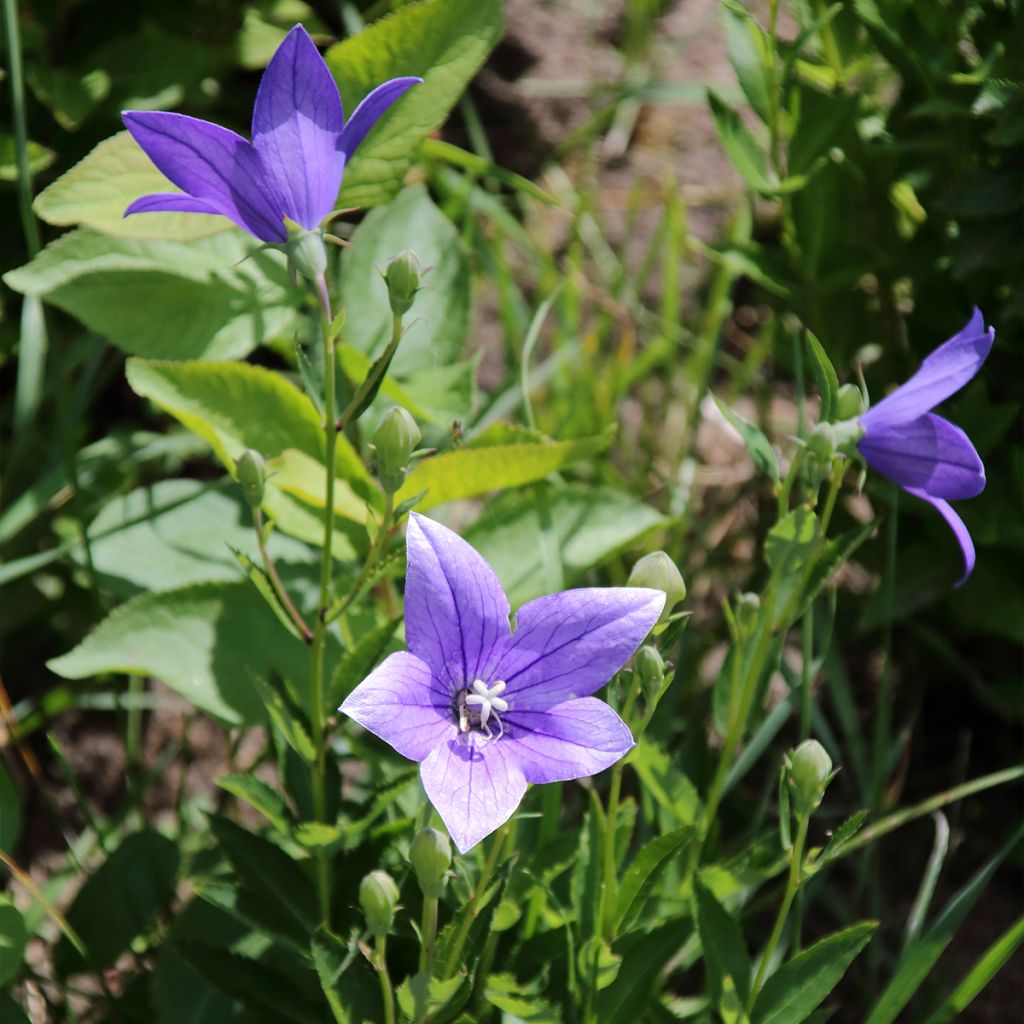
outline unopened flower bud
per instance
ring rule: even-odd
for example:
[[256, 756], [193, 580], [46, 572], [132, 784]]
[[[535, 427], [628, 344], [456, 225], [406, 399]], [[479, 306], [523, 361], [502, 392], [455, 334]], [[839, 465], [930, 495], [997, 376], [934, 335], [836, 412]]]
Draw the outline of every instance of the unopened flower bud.
[[402, 407], [394, 406], [386, 413], [373, 437], [373, 442], [376, 452], [377, 471], [381, 484], [387, 492], [394, 493], [401, 487], [407, 474], [411, 458], [421, 440], [421, 433], [413, 417]]
[[838, 390], [835, 411], [835, 419], [839, 421], [858, 418], [865, 410], [865, 404], [862, 392], [856, 385], [848, 383], [841, 386]]
[[660, 686], [664, 677], [665, 669], [664, 661], [657, 649], [652, 645], [648, 644], [641, 647], [635, 658], [635, 669], [643, 685]]
[[262, 504], [267, 473], [266, 462], [258, 452], [252, 449], [246, 449], [236, 461], [236, 479], [241, 487], [246, 501], [252, 509], [258, 508]]
[[756, 625], [760, 611], [760, 599], [758, 594], [751, 592], [746, 592], [739, 595], [736, 604], [736, 619], [739, 630], [742, 634], [749, 634]]
[[812, 813], [819, 805], [832, 775], [832, 761], [827, 752], [817, 740], [809, 739], [800, 744], [788, 757], [788, 768], [793, 806], [798, 815], [806, 815]]
[[386, 936], [392, 925], [399, 896], [399, 891], [394, 881], [388, 873], [382, 870], [375, 870], [363, 878], [359, 890], [359, 900], [369, 929], [376, 937]]
[[667, 620], [676, 606], [686, 598], [686, 586], [678, 567], [665, 552], [659, 550], [642, 557], [634, 566], [627, 582], [627, 586], [648, 588], [662, 591], [667, 596], [659, 622]]
[[422, 265], [414, 252], [405, 250], [390, 261], [385, 276], [388, 288], [389, 300], [393, 313], [398, 316], [404, 315], [412, 306], [420, 284]]
[[324, 274], [327, 267], [327, 253], [323, 239], [319, 231], [302, 231], [291, 234], [285, 244], [289, 273], [294, 282], [299, 275], [311, 282], [317, 282]]
[[816, 425], [807, 442], [807, 450], [821, 465], [829, 465], [835, 452], [835, 438], [833, 429], [829, 423], [822, 422]]
[[426, 827], [417, 834], [411, 846], [409, 858], [424, 896], [436, 899], [442, 895], [447, 879], [447, 873], [452, 861], [452, 852], [449, 838], [443, 833], [431, 827]]

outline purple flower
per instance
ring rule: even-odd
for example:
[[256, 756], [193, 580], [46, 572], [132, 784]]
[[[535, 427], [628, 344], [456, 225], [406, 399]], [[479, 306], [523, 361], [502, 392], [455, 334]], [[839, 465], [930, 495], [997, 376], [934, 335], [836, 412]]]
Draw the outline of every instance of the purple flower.
[[976, 375], [993, 345], [994, 329], [985, 327], [981, 312], [976, 307], [967, 325], [928, 356], [915, 374], [888, 396], [865, 412], [859, 421], [864, 433], [856, 446], [869, 465], [913, 495], [933, 504], [951, 527], [962, 549], [966, 570], [956, 586], [963, 585], [975, 565], [975, 548], [965, 525], [948, 501], [974, 497], [985, 488], [985, 472], [981, 459], [964, 431], [930, 410], [963, 387]]
[[176, 113], [125, 110], [122, 115], [126, 127], [160, 171], [184, 192], [145, 195], [127, 207], [125, 214], [162, 211], [222, 214], [263, 242], [286, 242], [285, 216], [311, 231], [333, 210], [339, 192], [345, 163], [382, 114], [420, 78], [395, 78], [373, 89], [345, 123], [337, 84], [304, 27], [295, 24], [276, 51], [261, 80], [253, 111], [252, 142], [218, 125]]
[[639, 588], [600, 588], [571, 590], [533, 600], [518, 610], [515, 632], [511, 631], [509, 602], [492, 568], [471, 546], [445, 527], [412, 513], [407, 534], [408, 563], [405, 596], [405, 629], [408, 651], [391, 654], [343, 703], [340, 709], [410, 759], [420, 762], [424, 789], [463, 854], [506, 821], [519, 805], [528, 783], [548, 783], [592, 775], [612, 765], [635, 745], [629, 729], [607, 704], [590, 696], [622, 667], [658, 620], [665, 598], [662, 592]]

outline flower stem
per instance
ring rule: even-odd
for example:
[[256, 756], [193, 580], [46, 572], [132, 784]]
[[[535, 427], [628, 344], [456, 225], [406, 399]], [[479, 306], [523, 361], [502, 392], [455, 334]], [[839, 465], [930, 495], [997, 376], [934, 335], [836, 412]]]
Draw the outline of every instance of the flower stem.
[[313, 634], [292, 601], [278, 574], [275, 563], [267, 551], [264, 536], [264, 520], [262, 509], [257, 506], [254, 517], [254, 525], [256, 529], [259, 550], [264, 568], [274, 590], [285, 609], [303, 637], [304, 642], [310, 644], [313, 640]]
[[386, 935], [377, 935], [375, 942], [375, 967], [379, 977], [384, 1015], [384, 1024], [395, 1024], [395, 1010], [394, 993], [386, 961], [386, 945], [387, 939]]
[[[369, 374], [335, 422], [336, 431], [344, 431], [356, 417], [369, 396], [375, 391], [388, 368], [402, 336], [402, 315], [393, 313], [391, 339], [383, 354], [373, 365]], [[333, 405], [328, 418], [329, 423], [333, 418]]]
[[745, 1011], [749, 1018], [757, 996], [763, 984], [768, 967], [780, 939], [790, 909], [799, 887], [801, 879], [804, 849], [809, 821], [808, 815], [799, 815], [797, 821], [797, 829], [793, 847], [791, 852], [790, 869], [782, 902], [771, 935], [763, 953], [754, 983], [751, 987]]
[[369, 577], [378, 564], [378, 560], [393, 524], [394, 512], [394, 494], [388, 491], [385, 495], [385, 507], [379, 527], [373, 539], [365, 561], [356, 580], [347, 596], [328, 610], [326, 616], [326, 623], [331, 623], [344, 614], [359, 596]]
[[424, 896], [423, 901], [423, 911], [421, 929], [421, 949], [419, 963], [419, 971], [429, 974], [432, 970], [435, 954], [435, 943], [438, 920], [438, 897]]
[[[324, 660], [327, 631], [326, 615], [329, 601], [332, 563], [332, 540], [334, 521], [334, 500], [336, 432], [334, 428], [335, 384], [335, 353], [330, 300], [325, 279], [322, 275], [315, 283], [320, 308], [324, 359], [324, 415], [326, 488], [323, 524], [324, 528], [318, 605], [311, 649], [311, 714], [315, 759], [313, 767], [313, 790], [314, 812], [317, 821], [326, 822], [326, 749], [324, 691]], [[330, 909], [330, 890], [329, 863], [325, 852], [317, 852], [317, 888], [319, 908], [323, 923], [329, 923]]]

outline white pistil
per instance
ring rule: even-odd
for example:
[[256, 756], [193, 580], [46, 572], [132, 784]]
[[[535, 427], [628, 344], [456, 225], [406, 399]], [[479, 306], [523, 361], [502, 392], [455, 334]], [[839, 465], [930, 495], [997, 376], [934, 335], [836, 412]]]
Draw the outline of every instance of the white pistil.
[[507, 684], [503, 681], [497, 681], [490, 685], [477, 678], [472, 685], [473, 692], [465, 695], [465, 704], [471, 706], [479, 708], [478, 714], [481, 727], [488, 739], [493, 738], [488, 722], [492, 714], [498, 725], [498, 738], [505, 732], [499, 715], [508, 711], [508, 702], [500, 696]]

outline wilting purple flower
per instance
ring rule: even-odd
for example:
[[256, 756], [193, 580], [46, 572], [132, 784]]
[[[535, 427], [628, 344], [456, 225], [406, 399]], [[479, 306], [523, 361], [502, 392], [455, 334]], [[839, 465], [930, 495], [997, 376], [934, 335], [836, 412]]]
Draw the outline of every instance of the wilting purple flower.
[[408, 651], [392, 654], [351, 693], [340, 709], [410, 759], [421, 762], [421, 776], [426, 792], [462, 853], [502, 825], [515, 811], [529, 783], [548, 783], [592, 775], [612, 765], [635, 745], [629, 729], [609, 706], [591, 695], [617, 673], [656, 623], [665, 600], [663, 592], [639, 588], [597, 588], [566, 591], [530, 601], [517, 612], [515, 632], [510, 627], [510, 604], [491, 566], [468, 544], [445, 527], [411, 513], [407, 536], [408, 563], [405, 594], [405, 629]]
[[296, 24], [281, 43], [263, 75], [253, 110], [252, 142], [216, 124], [175, 113], [147, 111], [125, 111], [122, 115], [127, 129], [161, 172], [185, 193], [160, 193], [141, 197], [126, 208], [125, 215], [161, 211], [221, 214], [263, 242], [287, 241], [284, 216], [311, 231], [334, 209], [347, 159], [390, 105], [421, 79], [413, 77], [395, 78], [375, 88], [358, 106], [346, 123], [335, 81], [304, 27]]
[[964, 583], [975, 566], [975, 548], [965, 525], [948, 501], [974, 497], [985, 488], [984, 464], [964, 431], [930, 410], [963, 387], [976, 375], [994, 343], [994, 328], [985, 328], [981, 312], [976, 307], [970, 320], [964, 328], [932, 352], [910, 379], [859, 417], [864, 433], [856, 445], [869, 465], [913, 495], [930, 503], [941, 513], [953, 531], [962, 550], [966, 570], [957, 585]]

